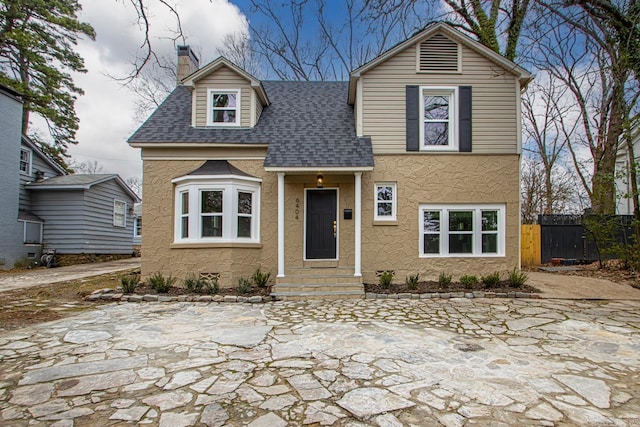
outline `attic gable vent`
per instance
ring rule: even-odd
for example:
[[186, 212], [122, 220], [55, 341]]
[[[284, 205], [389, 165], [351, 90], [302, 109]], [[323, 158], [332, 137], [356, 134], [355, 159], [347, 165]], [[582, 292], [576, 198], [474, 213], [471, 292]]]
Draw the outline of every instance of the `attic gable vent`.
[[442, 34], [437, 34], [419, 44], [418, 71], [427, 72], [459, 72], [459, 45]]

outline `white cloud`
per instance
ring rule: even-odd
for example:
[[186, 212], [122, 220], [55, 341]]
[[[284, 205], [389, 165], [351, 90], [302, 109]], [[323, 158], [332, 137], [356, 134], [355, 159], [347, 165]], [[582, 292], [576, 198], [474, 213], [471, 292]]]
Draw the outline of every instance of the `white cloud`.
[[[96, 41], [82, 40], [77, 49], [84, 59], [88, 73], [73, 75], [75, 82], [86, 93], [76, 101], [76, 111], [80, 120], [80, 128], [77, 134], [78, 145], [69, 148], [72, 158], [79, 162], [97, 160], [103, 167], [105, 172], [120, 174], [124, 179], [131, 177], [141, 177], [142, 167], [139, 150], [129, 147], [126, 140], [141, 123], [134, 119], [135, 95], [108, 76], [126, 76], [131, 70], [131, 65], [143, 40], [144, 35], [141, 28], [136, 25], [136, 15], [129, 2], [119, 2], [111, 0], [82, 0], [83, 9], [80, 19], [89, 23], [95, 28], [97, 34]], [[172, 3], [180, 14], [183, 30], [187, 38], [186, 42], [202, 53], [201, 65], [214, 59], [225, 35], [230, 33], [249, 31], [246, 18], [237, 7], [226, 0], [183, 0]], [[161, 55], [175, 55], [173, 42], [168, 39], [176, 25], [171, 13], [157, 0], [148, 0], [152, 30], [152, 42], [155, 50]]]

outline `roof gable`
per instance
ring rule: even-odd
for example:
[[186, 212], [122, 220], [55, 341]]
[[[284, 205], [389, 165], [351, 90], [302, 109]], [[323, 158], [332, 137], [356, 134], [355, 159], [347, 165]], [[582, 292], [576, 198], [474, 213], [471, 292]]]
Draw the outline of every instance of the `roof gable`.
[[198, 81], [215, 71], [223, 67], [227, 67], [235, 73], [249, 82], [256, 92], [262, 103], [265, 106], [271, 104], [261, 81], [252, 75], [225, 58], [221, 56], [199, 69], [190, 75], [184, 78], [181, 85], [191, 88], [195, 86]]
[[385, 52], [354, 70], [350, 74], [348, 102], [352, 105], [355, 101], [356, 89], [356, 83], [361, 75], [403, 51], [412, 47], [424, 41], [437, 34], [442, 34], [451, 40], [460, 43], [477, 52], [492, 62], [518, 77], [522, 87], [525, 87], [534, 77], [526, 70], [475, 40], [444, 22], [437, 22], [429, 25], [408, 39], [396, 45]]
[[25, 135], [22, 135], [21, 143], [25, 146], [32, 150], [32, 152], [39, 156], [39, 157], [53, 169], [61, 175], [66, 175], [69, 173], [53, 159], [44, 153], [30, 138]]
[[94, 186], [108, 181], [113, 180], [137, 203], [141, 200], [122, 179], [118, 174], [70, 174], [51, 178], [41, 181], [33, 182], [27, 185], [27, 188], [35, 190], [87, 190]]

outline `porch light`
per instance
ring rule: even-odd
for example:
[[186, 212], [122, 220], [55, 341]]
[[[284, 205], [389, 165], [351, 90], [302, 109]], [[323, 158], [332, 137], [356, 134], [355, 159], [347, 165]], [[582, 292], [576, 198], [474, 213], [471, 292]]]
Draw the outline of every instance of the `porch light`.
[[323, 188], [323, 175], [319, 174], [317, 176], [317, 188]]

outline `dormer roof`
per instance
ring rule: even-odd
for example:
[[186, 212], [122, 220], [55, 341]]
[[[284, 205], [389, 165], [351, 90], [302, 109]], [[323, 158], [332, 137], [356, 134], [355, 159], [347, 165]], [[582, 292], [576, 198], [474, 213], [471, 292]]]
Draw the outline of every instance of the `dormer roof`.
[[222, 67], [227, 67], [240, 76], [250, 82], [251, 86], [256, 92], [263, 106], [271, 104], [261, 81], [232, 62], [222, 56], [221, 56], [199, 69], [190, 75], [184, 78], [181, 85], [189, 88], [193, 88], [199, 80]]

